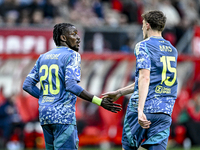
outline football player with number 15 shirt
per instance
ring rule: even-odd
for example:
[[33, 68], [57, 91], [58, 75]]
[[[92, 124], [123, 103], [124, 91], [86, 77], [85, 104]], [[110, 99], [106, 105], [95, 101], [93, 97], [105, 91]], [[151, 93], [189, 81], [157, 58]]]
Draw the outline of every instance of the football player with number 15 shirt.
[[162, 37], [162, 32], [165, 26], [166, 18], [164, 14], [160, 11], [150, 11], [143, 14], [143, 28], [142, 26], [144, 40], [136, 44], [134, 54], [135, 52], [136, 60], [135, 83], [128, 86], [120, 89], [116, 91], [105, 93], [103, 97], [108, 97], [113, 99], [115, 102], [120, 96], [128, 94], [133, 93], [129, 101], [126, 114], [124, 121], [122, 141], [122, 146], [124, 150], [137, 150], [140, 145], [145, 148], [149, 150], [165, 150], [167, 146], [168, 139], [170, 131], [171, 120], [171, 116], [176, 97], [177, 97], [177, 73], [176, 69], [177, 65], [177, 56], [178, 54], [176, 48], [172, 46], [170, 42], [166, 40]]
[[[74, 25], [67, 23], [61, 23], [54, 26], [53, 34], [53, 38], [57, 48], [51, 50], [44, 54], [40, 55], [35, 65], [24, 81], [23, 88], [26, 92], [39, 99], [39, 117], [42, 127], [45, 139], [45, 145], [47, 150], [55, 150], [59, 149], [68, 150], [77, 150], [79, 141], [77, 132], [75, 112], [75, 105], [77, 96], [83, 99], [98, 105], [112, 112], [116, 113], [121, 110], [121, 105], [113, 103], [109, 98], [102, 99], [95, 96], [91, 94], [85, 90], [80, 86], [76, 83], [80, 82], [81, 69], [81, 60], [79, 52], [78, 54], [80, 40], [77, 29]], [[41, 87], [40, 89], [35, 85], [40, 82]]]

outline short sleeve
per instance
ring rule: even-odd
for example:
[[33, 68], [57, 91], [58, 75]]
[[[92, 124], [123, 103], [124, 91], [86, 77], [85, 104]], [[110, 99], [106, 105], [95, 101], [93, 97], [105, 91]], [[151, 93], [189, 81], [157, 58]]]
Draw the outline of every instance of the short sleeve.
[[79, 53], [73, 52], [75, 53], [73, 53], [70, 55], [68, 61], [67, 59], [67, 63], [65, 73], [65, 80], [69, 79], [76, 80], [78, 82], [80, 82], [81, 72], [81, 58]]
[[142, 42], [138, 43], [135, 47], [136, 64], [136, 67], [139, 69], [146, 69], [150, 70], [151, 66], [151, 63], [147, 48], [146, 49], [145, 43], [140, 43]]

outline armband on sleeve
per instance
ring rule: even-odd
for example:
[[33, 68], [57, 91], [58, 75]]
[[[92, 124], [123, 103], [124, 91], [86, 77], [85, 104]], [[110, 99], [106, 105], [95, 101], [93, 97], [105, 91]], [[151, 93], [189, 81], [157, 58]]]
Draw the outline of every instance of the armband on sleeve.
[[92, 100], [92, 103], [97, 104], [95, 105], [101, 106], [102, 99], [98, 97], [94, 96]]

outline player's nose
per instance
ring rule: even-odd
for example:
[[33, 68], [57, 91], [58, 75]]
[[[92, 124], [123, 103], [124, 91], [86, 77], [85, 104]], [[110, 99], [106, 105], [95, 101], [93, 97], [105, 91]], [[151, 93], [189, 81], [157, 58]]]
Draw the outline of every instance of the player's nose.
[[80, 40], [80, 36], [78, 34], [77, 36], [77, 40]]
[[80, 42], [80, 38], [81, 37], [77, 36], [76, 40], [79, 44]]

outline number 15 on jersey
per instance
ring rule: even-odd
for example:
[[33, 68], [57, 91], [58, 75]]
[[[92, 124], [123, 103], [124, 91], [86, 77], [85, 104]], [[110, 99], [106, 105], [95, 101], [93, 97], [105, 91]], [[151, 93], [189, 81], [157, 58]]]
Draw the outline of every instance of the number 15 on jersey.
[[[165, 83], [166, 86], [171, 86], [175, 83], [177, 76], [177, 72], [175, 67], [174, 69], [171, 65], [171, 62], [175, 62], [176, 60], [176, 58], [172, 56], [163, 56], [159, 59], [161, 60], [159, 61], [163, 63], [162, 78], [161, 84]], [[168, 80], [172, 77], [167, 76], [167, 70], [171, 73], [175, 74], [174, 75], [172, 80], [171, 78], [171, 81]]]

